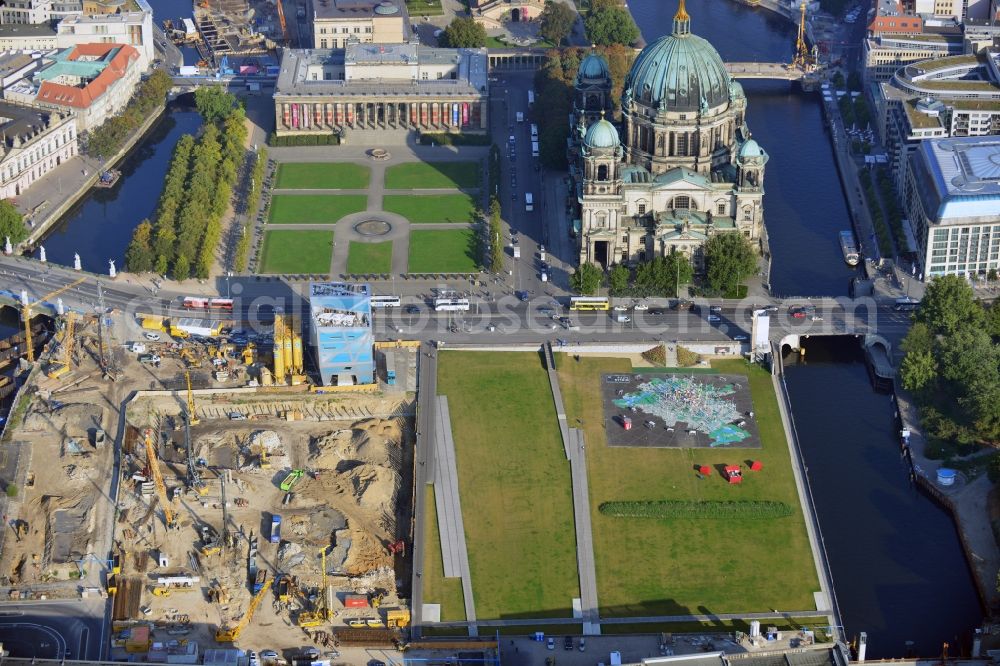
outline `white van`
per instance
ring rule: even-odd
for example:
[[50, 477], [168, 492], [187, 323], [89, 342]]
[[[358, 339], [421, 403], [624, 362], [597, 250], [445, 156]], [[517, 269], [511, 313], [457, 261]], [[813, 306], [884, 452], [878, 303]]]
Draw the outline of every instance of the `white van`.
[[532, 157], [539, 158], [539, 141], [532, 141], [531, 144]]
[[523, 123], [524, 121], [524, 116], [523, 112], [518, 111], [517, 113], [516, 111], [516, 119], [517, 123]]
[[538, 129], [537, 124], [532, 123], [530, 126], [530, 134], [533, 141], [538, 141]]
[[533, 198], [532, 193], [526, 191], [525, 196], [525, 208], [526, 212], [533, 212]]

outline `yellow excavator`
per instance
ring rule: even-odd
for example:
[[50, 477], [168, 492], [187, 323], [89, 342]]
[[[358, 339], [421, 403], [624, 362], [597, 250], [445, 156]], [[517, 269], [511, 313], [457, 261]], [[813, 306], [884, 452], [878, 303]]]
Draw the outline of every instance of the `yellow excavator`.
[[273, 582], [273, 578], [269, 578], [253, 598], [250, 603], [246, 612], [243, 617], [235, 626], [227, 627], [220, 627], [215, 636], [215, 640], [220, 643], [227, 642], [231, 643], [236, 641], [242, 632], [252, 619], [255, 612], [266, 594], [268, 593]]

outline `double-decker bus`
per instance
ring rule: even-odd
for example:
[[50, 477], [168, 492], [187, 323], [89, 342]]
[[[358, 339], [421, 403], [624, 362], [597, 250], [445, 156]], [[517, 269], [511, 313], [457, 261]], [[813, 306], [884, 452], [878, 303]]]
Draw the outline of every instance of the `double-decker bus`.
[[376, 295], [371, 297], [370, 302], [372, 308], [378, 308], [399, 307], [401, 304], [401, 299], [397, 296], [388, 296]]
[[460, 298], [437, 298], [434, 302], [435, 311], [468, 311], [470, 308], [470, 303], [468, 299]]
[[571, 297], [570, 310], [581, 311], [606, 311], [610, 310], [610, 300], [606, 297]]
[[183, 307], [186, 309], [214, 310], [233, 311], [233, 299], [196, 297], [185, 297], [183, 301]]

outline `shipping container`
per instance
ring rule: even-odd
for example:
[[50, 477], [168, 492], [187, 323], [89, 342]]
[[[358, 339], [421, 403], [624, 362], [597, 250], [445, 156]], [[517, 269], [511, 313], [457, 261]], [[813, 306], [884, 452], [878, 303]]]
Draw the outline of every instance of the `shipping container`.
[[367, 596], [354, 594], [349, 594], [345, 596], [344, 603], [345, 608], [367, 608], [369, 604]]

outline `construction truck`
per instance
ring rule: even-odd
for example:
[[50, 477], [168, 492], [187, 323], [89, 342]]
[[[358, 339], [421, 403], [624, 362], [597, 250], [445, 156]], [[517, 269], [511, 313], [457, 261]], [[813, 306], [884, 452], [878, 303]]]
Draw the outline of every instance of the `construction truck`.
[[386, 623], [387, 627], [401, 629], [409, 626], [411, 617], [409, 609], [393, 609], [386, 612]]
[[291, 597], [292, 580], [286, 575], [282, 575], [277, 582], [277, 595], [279, 601], [285, 603], [289, 601]]
[[279, 486], [282, 491], [287, 492], [293, 488], [304, 475], [304, 471], [300, 469], [294, 469], [286, 476]]

